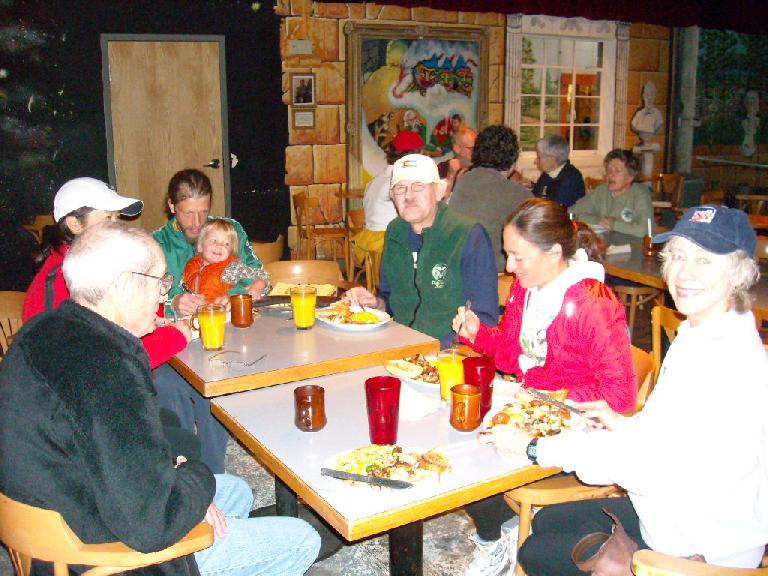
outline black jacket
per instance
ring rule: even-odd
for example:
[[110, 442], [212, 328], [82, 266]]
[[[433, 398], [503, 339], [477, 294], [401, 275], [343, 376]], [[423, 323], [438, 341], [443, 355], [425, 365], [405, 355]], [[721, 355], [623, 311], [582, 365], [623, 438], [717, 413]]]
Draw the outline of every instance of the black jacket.
[[[202, 519], [215, 493], [215, 478], [205, 465], [193, 459], [174, 469], [171, 449], [164, 435], [154, 388], [151, 381], [148, 358], [139, 340], [124, 329], [72, 301], [65, 301], [58, 310], [38, 315], [22, 328], [0, 366], [0, 490], [13, 499], [60, 512], [74, 532], [86, 543], [121, 541], [140, 551], [158, 551], [179, 540]], [[184, 559], [164, 565], [163, 574], [188, 574], [188, 564]]]
[[585, 187], [582, 175], [578, 169], [567, 160], [559, 173], [554, 179], [546, 173], [542, 173], [535, 185], [532, 192], [534, 196], [548, 198], [568, 207], [575, 203], [577, 200], [585, 195]]

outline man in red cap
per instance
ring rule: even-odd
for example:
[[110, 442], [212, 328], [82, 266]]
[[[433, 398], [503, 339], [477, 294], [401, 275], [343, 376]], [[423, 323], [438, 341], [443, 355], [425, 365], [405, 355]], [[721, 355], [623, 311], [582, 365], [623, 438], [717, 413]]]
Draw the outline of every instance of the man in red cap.
[[397, 212], [390, 196], [390, 184], [392, 173], [392, 165], [402, 157], [408, 154], [420, 152], [424, 145], [424, 141], [418, 132], [407, 130], [400, 130], [390, 144], [387, 151], [387, 168], [369, 182], [365, 189], [363, 203], [365, 215], [365, 228], [353, 235], [351, 240], [355, 261], [363, 262], [367, 254], [371, 254], [375, 265], [379, 262], [383, 251], [385, 231], [389, 222], [398, 216]]

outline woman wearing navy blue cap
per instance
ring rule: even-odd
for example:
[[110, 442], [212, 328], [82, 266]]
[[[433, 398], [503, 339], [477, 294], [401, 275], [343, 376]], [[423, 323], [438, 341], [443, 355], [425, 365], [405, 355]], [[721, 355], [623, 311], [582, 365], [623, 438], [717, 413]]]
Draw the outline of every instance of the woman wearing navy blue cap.
[[[627, 490], [629, 497], [569, 503], [545, 508], [533, 520], [533, 533], [520, 550], [518, 560], [529, 576], [582, 574], [571, 560], [571, 549], [580, 538], [593, 530], [610, 532], [611, 521], [601, 510], [602, 506], [616, 513], [637, 545], [681, 558], [701, 553], [709, 564], [751, 568], [759, 566], [768, 537], [768, 421], [764, 413], [768, 400], [768, 360], [751, 314], [749, 290], [760, 276], [753, 256], [757, 239], [743, 211], [710, 205], [688, 209], [673, 230], [653, 238], [655, 242], [668, 242], [661, 253], [663, 276], [679, 311], [687, 315], [664, 360], [657, 384], [642, 412], [628, 419], [615, 413], [601, 401], [578, 405], [593, 422], [590, 430], [575, 431], [534, 441], [514, 434], [497, 442], [499, 453], [524, 454], [542, 466], [559, 466], [568, 471], [575, 471], [582, 481], [593, 484], [618, 484]], [[712, 495], [722, 493], [727, 489], [727, 504], [715, 505]]]

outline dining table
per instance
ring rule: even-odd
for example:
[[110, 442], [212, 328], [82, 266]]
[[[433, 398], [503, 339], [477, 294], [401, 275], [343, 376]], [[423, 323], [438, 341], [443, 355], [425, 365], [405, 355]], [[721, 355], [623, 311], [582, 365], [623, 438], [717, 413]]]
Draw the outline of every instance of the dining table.
[[[658, 255], [650, 257], [644, 255], [641, 240], [612, 233], [607, 238], [609, 250], [605, 260], [605, 272], [609, 275], [666, 291], [667, 287], [661, 275], [661, 261]], [[754, 297], [753, 308], [762, 314], [768, 314], [768, 264], [764, 261], [759, 262], [761, 277], [752, 292]], [[625, 251], [619, 251], [618, 247], [623, 247]]]
[[[321, 475], [321, 467], [334, 468], [339, 456], [370, 443], [365, 393], [365, 379], [387, 374], [383, 366], [379, 365], [310, 379], [302, 383], [324, 387], [327, 423], [320, 431], [304, 432], [294, 425], [294, 384], [284, 384], [214, 399], [211, 410], [239, 441], [253, 453], [259, 462], [275, 475], [275, 492], [278, 514], [297, 516], [299, 499], [315, 511], [346, 540], [352, 541], [383, 533], [389, 534], [390, 573], [397, 576], [422, 574], [423, 520], [559, 472], [559, 468], [545, 468], [532, 465], [524, 455], [514, 458], [500, 457], [491, 444], [480, 444], [477, 431], [459, 432], [451, 427], [449, 406], [439, 400], [439, 385], [402, 380], [400, 396], [400, 411], [397, 445], [420, 453], [437, 448], [449, 459], [450, 470], [438, 477], [416, 482], [409, 489], [376, 488], [368, 484], [338, 480]], [[514, 391], [515, 384], [496, 379], [492, 415]]]
[[417, 354], [431, 354], [439, 351], [440, 345], [438, 340], [392, 320], [379, 325], [337, 325], [318, 319], [311, 329], [300, 330], [295, 327], [290, 305], [269, 310], [263, 308], [256, 314], [252, 324], [245, 328], [234, 327], [230, 322], [226, 324], [223, 351], [208, 351], [203, 348], [199, 338], [195, 339], [182, 351], [170, 360], [171, 365], [203, 396], [212, 397], [381, 364], [386, 360], [403, 358]]

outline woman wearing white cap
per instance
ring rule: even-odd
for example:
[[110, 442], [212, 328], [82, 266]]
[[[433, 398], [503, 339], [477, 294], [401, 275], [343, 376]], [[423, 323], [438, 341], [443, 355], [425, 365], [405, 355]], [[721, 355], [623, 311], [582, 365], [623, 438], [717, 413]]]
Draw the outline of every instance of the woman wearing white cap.
[[[570, 558], [573, 545], [589, 531], [610, 532], [611, 521], [602, 508], [614, 512], [637, 545], [681, 558], [701, 554], [709, 564], [750, 568], [759, 566], [768, 537], [768, 422], [764, 416], [768, 398], [768, 359], [756, 329], [749, 291], [760, 275], [754, 259], [756, 236], [744, 212], [708, 205], [688, 209], [674, 229], [653, 239], [657, 242], [668, 241], [662, 252], [662, 274], [678, 310], [686, 316], [663, 362], [656, 387], [642, 411], [629, 419], [616, 414], [602, 401], [578, 404], [591, 428], [533, 440], [515, 432], [495, 444], [501, 454], [525, 456], [542, 466], [557, 466], [575, 473], [588, 484], [619, 484], [629, 497], [567, 503], [542, 509], [533, 520], [532, 533], [521, 548], [517, 560], [529, 576], [556, 574], [564, 576], [582, 574]], [[712, 494], [722, 494], [727, 489], [726, 503], [714, 504]]]
[[[134, 198], [122, 197], [102, 181], [87, 176], [67, 181], [58, 191], [54, 199], [54, 219], [58, 224], [60, 236], [50, 247], [46, 260], [32, 281], [26, 293], [22, 315], [25, 322], [35, 315], [49, 309], [57, 308], [62, 301], [69, 298], [69, 291], [64, 280], [61, 265], [73, 239], [88, 228], [106, 220], [116, 220], [119, 215], [130, 217], [139, 215], [143, 208], [143, 202]], [[191, 338], [189, 328], [183, 324], [159, 327], [155, 332], [144, 337], [143, 342], [149, 356], [152, 369], [159, 366], [183, 349]]]

